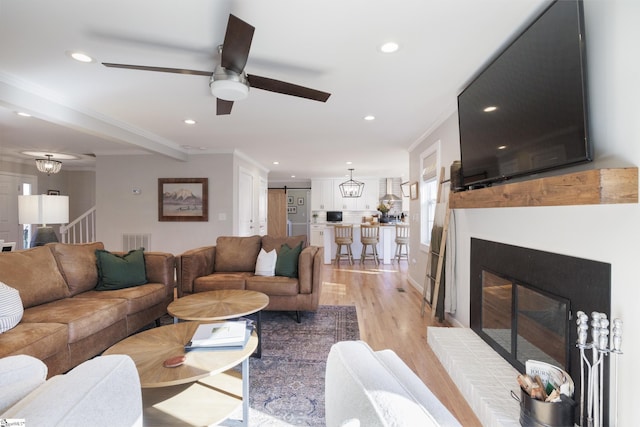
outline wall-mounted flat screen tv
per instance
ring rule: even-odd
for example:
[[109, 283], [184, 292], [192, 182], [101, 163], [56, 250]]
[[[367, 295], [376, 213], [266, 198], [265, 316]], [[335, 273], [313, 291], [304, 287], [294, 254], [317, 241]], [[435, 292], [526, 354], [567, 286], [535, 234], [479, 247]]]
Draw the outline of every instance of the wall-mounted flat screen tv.
[[585, 48], [583, 6], [581, 0], [560, 0], [553, 3], [475, 78], [458, 97], [458, 108], [463, 185], [466, 189], [480, 187], [511, 178], [574, 165], [591, 160], [591, 146], [588, 132]]

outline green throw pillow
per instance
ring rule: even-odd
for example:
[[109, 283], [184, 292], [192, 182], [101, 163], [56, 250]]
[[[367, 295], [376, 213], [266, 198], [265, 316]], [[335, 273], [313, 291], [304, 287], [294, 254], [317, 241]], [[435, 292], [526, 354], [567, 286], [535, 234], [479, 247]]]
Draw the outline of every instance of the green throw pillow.
[[299, 256], [302, 250], [302, 241], [292, 249], [286, 243], [282, 245], [278, 254], [276, 263], [275, 274], [277, 276], [282, 276], [294, 278], [297, 278], [298, 274], [298, 262]]
[[130, 250], [126, 255], [120, 256], [104, 250], [95, 250], [97, 262], [98, 274], [98, 283], [95, 290], [114, 290], [137, 286], [147, 283], [143, 249]]

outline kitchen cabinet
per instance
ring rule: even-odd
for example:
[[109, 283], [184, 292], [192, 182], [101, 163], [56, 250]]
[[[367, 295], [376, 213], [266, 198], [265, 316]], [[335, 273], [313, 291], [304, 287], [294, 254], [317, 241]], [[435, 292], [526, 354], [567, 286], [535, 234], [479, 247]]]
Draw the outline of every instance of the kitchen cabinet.
[[336, 187], [336, 194], [335, 198], [336, 200], [336, 204], [335, 208], [342, 211], [358, 211], [358, 202], [362, 197], [343, 197], [339, 187], [340, 183], [337, 183], [335, 187]]
[[334, 199], [334, 207], [339, 210], [348, 211], [368, 211], [366, 210], [373, 211], [377, 209], [379, 194], [379, 181], [376, 179], [366, 179], [361, 181], [364, 183], [364, 188], [361, 197], [357, 198], [343, 198], [339, 188], [340, 183], [344, 182], [344, 180], [335, 180], [334, 183], [335, 194]]
[[[395, 225], [389, 224], [380, 226], [380, 240], [377, 246], [381, 264], [392, 264], [394, 257], [396, 248], [395, 237]], [[323, 236], [325, 241], [324, 254], [324, 264], [331, 264], [335, 258], [337, 249], [335, 242], [335, 230], [333, 225], [326, 225]], [[358, 262], [362, 252], [362, 245], [360, 239], [360, 224], [354, 224], [352, 250], [354, 261]]]
[[365, 185], [362, 197], [358, 199], [358, 209], [363, 210], [367, 210], [376, 211], [379, 201], [380, 194], [379, 193], [379, 180], [375, 179], [370, 179], [362, 181], [366, 184]]
[[322, 179], [320, 180], [312, 180], [311, 189], [311, 210], [335, 210], [334, 201], [334, 180], [330, 179]]
[[312, 224], [310, 231], [310, 246], [324, 246], [324, 234], [326, 229], [326, 225], [316, 225]]
[[362, 196], [358, 198], [343, 198], [339, 186], [346, 178], [337, 178], [335, 179], [324, 179], [312, 180], [311, 201], [311, 209], [323, 211], [331, 210], [352, 211], [376, 211], [378, 204], [380, 195], [379, 193], [380, 187], [378, 179], [362, 179], [364, 186]]

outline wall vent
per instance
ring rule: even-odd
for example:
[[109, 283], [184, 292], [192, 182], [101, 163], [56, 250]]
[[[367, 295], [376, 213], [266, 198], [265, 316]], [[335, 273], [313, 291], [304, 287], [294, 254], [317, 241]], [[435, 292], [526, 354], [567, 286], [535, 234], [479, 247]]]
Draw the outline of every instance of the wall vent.
[[150, 250], [150, 246], [151, 234], [122, 234], [122, 243], [123, 251], [127, 252], [131, 250], [138, 249], [142, 247], [146, 250]]

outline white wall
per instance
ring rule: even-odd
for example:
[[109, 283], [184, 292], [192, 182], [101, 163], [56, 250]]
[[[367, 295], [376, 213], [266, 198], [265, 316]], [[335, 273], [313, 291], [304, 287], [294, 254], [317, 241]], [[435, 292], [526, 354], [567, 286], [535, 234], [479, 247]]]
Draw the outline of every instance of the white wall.
[[[640, 299], [640, 277], [638, 273], [640, 262], [640, 204], [588, 206], [478, 209], [456, 210], [458, 309], [454, 321], [469, 326], [469, 261], [470, 238], [474, 237], [610, 263], [612, 267], [612, 318], [619, 317], [624, 321], [623, 354], [620, 359], [619, 374], [618, 426], [637, 425], [636, 386], [640, 381], [640, 372], [633, 363], [640, 358], [640, 311], [637, 306]], [[637, 44], [640, 39], [640, 3], [636, 0], [585, 0], [586, 37], [590, 102], [590, 120], [596, 160], [590, 167], [619, 167], [640, 165], [640, 109], [637, 103], [640, 98], [640, 57], [637, 53]], [[411, 152], [411, 178], [416, 181], [419, 171], [416, 159], [425, 148], [439, 139], [445, 144], [457, 144], [457, 128], [454, 114]], [[424, 268], [413, 267], [410, 271], [413, 280], [422, 285]], [[446, 153], [442, 162], [447, 167], [460, 156], [450, 157]], [[573, 307], [574, 310], [590, 311], [590, 307]], [[419, 207], [413, 204], [412, 217]], [[417, 249], [413, 239], [412, 249]]]
[[91, 208], [96, 204], [96, 175], [94, 171], [68, 171], [66, 175], [67, 177], [67, 192], [62, 194], [69, 194], [69, 211], [70, 221], [75, 219]]
[[[438, 167], [445, 167], [445, 179], [449, 179], [449, 167], [453, 161], [460, 158], [458, 122], [457, 114], [451, 114], [432, 132], [424, 138], [423, 142], [413, 149], [410, 156], [410, 182], [421, 182], [421, 156], [425, 150], [434, 144], [440, 143], [440, 163]], [[410, 242], [410, 259], [409, 274], [412, 281], [422, 287], [426, 273], [427, 255], [427, 248], [420, 246], [421, 226], [420, 200], [421, 196], [420, 191], [418, 199], [410, 201], [410, 223], [411, 227]], [[443, 197], [448, 197], [448, 184], [445, 184]]]
[[[232, 154], [196, 155], [187, 162], [183, 162], [156, 155], [112, 156], [99, 156], [96, 163], [97, 225], [97, 239], [104, 242], [106, 248], [113, 250], [122, 249], [122, 233], [150, 233], [152, 236], [149, 250], [162, 251], [178, 254], [196, 247], [215, 244], [216, 236], [233, 234], [234, 201], [234, 181], [237, 181], [236, 175], [237, 163], [247, 164], [244, 162], [237, 162]], [[209, 178], [209, 222], [158, 222], [158, 178], [189, 178]], [[141, 189], [141, 195], [133, 195], [133, 189]]]

